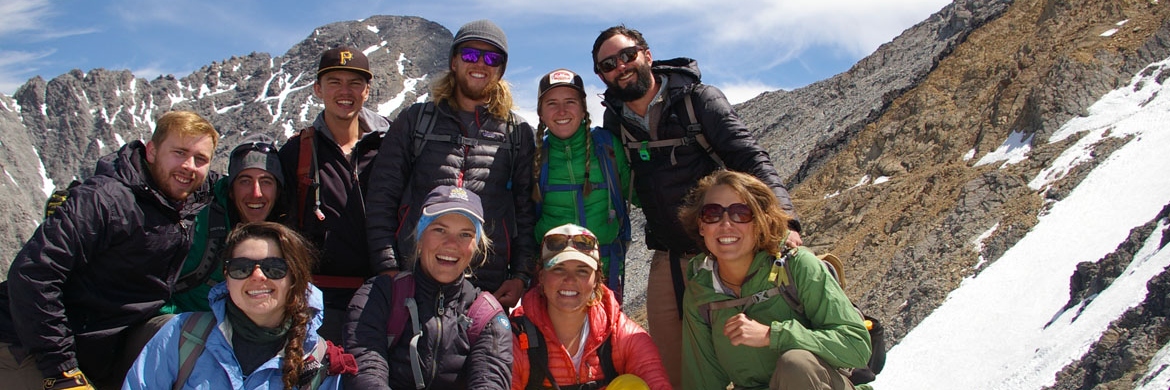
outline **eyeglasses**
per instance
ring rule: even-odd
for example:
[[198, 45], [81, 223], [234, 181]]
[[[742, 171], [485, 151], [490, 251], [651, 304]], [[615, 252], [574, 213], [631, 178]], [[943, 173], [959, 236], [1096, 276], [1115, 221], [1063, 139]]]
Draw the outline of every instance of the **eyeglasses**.
[[251, 142], [249, 143], [241, 144], [234, 149], [231, 154], [231, 157], [233, 157], [253, 151], [261, 153], [276, 153], [278, 150], [274, 144], [265, 142]]
[[461, 49], [461, 61], [468, 63], [477, 63], [482, 55], [485, 64], [491, 67], [498, 67], [504, 64], [506, 59], [505, 55], [501, 53], [492, 51], [478, 49], [470, 47], [465, 47]]
[[617, 54], [605, 58], [598, 62], [597, 61], [597, 66], [600, 71], [604, 73], [607, 73], [617, 68], [619, 60], [622, 63], [630, 63], [638, 58], [638, 53], [644, 48], [640, 46], [632, 46], [620, 50]]
[[264, 276], [273, 280], [281, 279], [287, 276], [288, 272], [288, 265], [285, 259], [277, 257], [269, 257], [263, 259], [237, 258], [233, 258], [226, 261], [225, 266], [226, 274], [233, 279], [242, 280], [249, 278], [257, 267], [259, 267]]
[[588, 254], [593, 254], [593, 252], [598, 250], [598, 243], [597, 238], [591, 235], [581, 234], [572, 235], [560, 234], [549, 234], [544, 237], [543, 244], [545, 254], [550, 254], [561, 251], [570, 246], [578, 251]]
[[723, 218], [723, 214], [726, 212], [732, 222], [739, 223], [748, 223], [753, 221], [754, 215], [752, 210], [748, 205], [741, 203], [736, 203], [725, 207], [718, 204], [706, 204], [701, 207], [699, 213], [700, 220], [704, 223], [713, 224], [721, 222]]

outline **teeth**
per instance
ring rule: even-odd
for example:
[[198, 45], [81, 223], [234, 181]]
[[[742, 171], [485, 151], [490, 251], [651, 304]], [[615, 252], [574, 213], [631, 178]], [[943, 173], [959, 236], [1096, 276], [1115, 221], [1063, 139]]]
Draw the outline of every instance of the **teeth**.
[[567, 118], [565, 119], [559, 120], [555, 120], [554, 123], [564, 125], [564, 124], [568, 124], [570, 122], [571, 118]]
[[246, 294], [255, 296], [253, 295], [269, 294], [273, 292], [273, 290], [271, 289], [266, 289], [262, 290], [250, 290], [246, 291]]
[[247, 203], [244, 205], [248, 208], [253, 209], [261, 209], [263, 208], [265, 204], [263, 203]]
[[560, 290], [559, 289], [558, 294], [562, 296], [570, 297], [579, 295], [579, 292], [575, 291], [567, 290]]
[[471, 72], [469, 75], [474, 78], [486, 78], [486, 74], [485, 73], [475, 72]]
[[355, 103], [351, 100], [341, 100], [337, 101], [338, 104], [347, 105], [351, 105]]
[[458, 261], [458, 257], [449, 256], [443, 255], [436, 255], [436, 258], [442, 261], [452, 262], [456, 262]]
[[184, 185], [189, 184], [193, 181], [191, 178], [187, 178], [179, 176], [175, 176], [176, 181], [177, 181]]
[[718, 241], [723, 244], [730, 244], [739, 241], [739, 238], [735, 237], [722, 237], [718, 238]]

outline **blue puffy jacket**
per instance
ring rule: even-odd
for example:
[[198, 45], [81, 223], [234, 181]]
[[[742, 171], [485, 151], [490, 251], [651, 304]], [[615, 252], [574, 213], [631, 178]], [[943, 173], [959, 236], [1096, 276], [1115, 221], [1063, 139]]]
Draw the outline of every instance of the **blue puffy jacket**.
[[[245, 377], [236, 358], [235, 354], [224, 333], [231, 326], [224, 323], [226, 299], [230, 299], [225, 283], [221, 283], [213, 287], [209, 295], [212, 310], [217, 320], [217, 325], [206, 341], [206, 348], [198, 360], [183, 389], [247, 389], [251, 390], [282, 389], [282, 356], [276, 356], [264, 363], [251, 374]], [[127, 374], [122, 389], [170, 389], [178, 374], [179, 358], [178, 346], [183, 324], [193, 313], [182, 313], [164, 325], [145, 347]], [[306, 353], [311, 352], [318, 342], [325, 342], [316, 333], [323, 320], [323, 299], [321, 291], [310, 285], [309, 294], [309, 306], [317, 311], [310, 323], [304, 346]], [[340, 389], [340, 375], [327, 377], [318, 389]]]

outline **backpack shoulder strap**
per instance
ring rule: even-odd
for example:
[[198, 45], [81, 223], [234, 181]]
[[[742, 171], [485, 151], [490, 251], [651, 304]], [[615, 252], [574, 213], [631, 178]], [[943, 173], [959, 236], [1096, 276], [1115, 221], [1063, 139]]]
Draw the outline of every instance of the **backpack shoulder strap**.
[[486, 291], [481, 291], [473, 302], [469, 309], [468, 314], [472, 321], [471, 325], [468, 330], [469, 342], [473, 346], [479, 338], [483, 330], [496, 316], [504, 313], [502, 306], [494, 296], [494, 295]]
[[179, 345], [179, 370], [172, 388], [176, 390], [181, 389], [192, 373], [196, 362], [205, 348], [207, 339], [215, 324], [215, 315], [210, 312], [194, 312], [187, 317], [181, 328], [181, 334], [178, 341]]
[[529, 361], [529, 367], [530, 375], [525, 389], [534, 390], [545, 389], [543, 382], [547, 379], [555, 390], [560, 388], [548, 371], [548, 353], [544, 338], [539, 329], [527, 316], [511, 317], [513, 333], [519, 341], [521, 349], [526, 350]]
[[415, 161], [421, 154], [424, 147], [430, 136], [435, 125], [436, 108], [436, 104], [430, 101], [423, 103], [421, 111], [416, 121], [412, 137], [411, 162]]
[[690, 122], [687, 126], [687, 130], [688, 138], [693, 137], [695, 141], [710, 157], [718, 165], [720, 169], [725, 169], [726, 165], [718, 155], [714, 151], [702, 131], [702, 123], [697, 119], [696, 112], [694, 108], [693, 100], [695, 97], [695, 89], [693, 89], [684, 100], [687, 116]]
[[[392, 279], [391, 290], [390, 315], [387, 322], [387, 337], [388, 346], [392, 348], [402, 337], [406, 329], [406, 324], [408, 320], [414, 318], [408, 310], [407, 301], [413, 302], [415, 287], [414, 277], [410, 271], [402, 271]], [[413, 320], [417, 323], [417, 318]]]
[[621, 193], [620, 177], [617, 169], [616, 154], [612, 135], [608, 131], [602, 130], [590, 131], [594, 141], [594, 150], [603, 171], [603, 178], [607, 187], [612, 206], [610, 220], [616, 219], [622, 223], [619, 229], [619, 238], [626, 241], [630, 240], [631, 228], [628, 216], [627, 204]]
[[602, 381], [597, 381], [598, 387], [606, 386], [613, 380], [620, 375], [617, 371], [613, 360], [612, 349], [612, 342], [613, 336], [612, 334], [606, 338], [598, 350], [598, 355], [604, 377]]
[[219, 253], [225, 241], [229, 230], [227, 218], [225, 210], [217, 204], [208, 206], [208, 235], [200, 262], [192, 272], [181, 276], [174, 286], [175, 292], [185, 292], [203, 284], [214, 284], [209, 277], [217, 262]]
[[310, 191], [313, 191], [314, 203], [314, 213], [319, 220], [324, 220], [324, 215], [320, 212], [319, 179], [319, 174], [317, 158], [317, 150], [315, 142], [315, 127], [309, 126], [299, 131], [300, 146], [297, 163], [297, 222], [299, 228], [304, 229], [306, 205]]

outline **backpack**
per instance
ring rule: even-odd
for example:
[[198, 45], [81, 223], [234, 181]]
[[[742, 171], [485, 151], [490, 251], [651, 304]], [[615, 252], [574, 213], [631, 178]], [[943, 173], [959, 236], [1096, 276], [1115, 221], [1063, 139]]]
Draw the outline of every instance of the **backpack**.
[[52, 192], [46, 201], [44, 209], [44, 218], [46, 219], [52, 215], [67, 199], [69, 194], [69, 191], [83, 182], [74, 179], [65, 189], [57, 189]]
[[317, 148], [315, 142], [315, 128], [310, 126], [301, 130], [298, 135], [300, 142], [300, 147], [297, 162], [297, 189], [296, 193], [297, 203], [297, 229], [303, 232], [305, 227], [304, 218], [304, 211], [309, 191], [313, 191], [314, 201], [314, 214], [319, 221], [323, 221], [325, 217], [320, 208], [320, 183], [317, 156]]
[[[803, 317], [805, 313], [803, 304], [800, 300], [794, 278], [790, 277], [789, 259], [796, 254], [797, 249], [793, 248], [784, 251], [774, 262], [769, 278], [776, 283], [776, 287], [750, 296], [730, 300], [706, 303], [699, 306], [700, 316], [706, 324], [710, 325], [710, 311], [715, 310], [742, 306], [744, 310], [751, 305], [765, 301], [777, 295], [783, 298], [794, 311]], [[886, 352], [884, 340], [884, 329], [878, 320], [867, 315], [854, 303], [854, 307], [861, 316], [871, 338], [871, 355], [866, 367], [852, 369], [849, 379], [854, 384], [862, 384], [872, 382], [884, 367]], [[844, 287], [843, 264], [833, 253], [828, 253], [817, 256], [840, 286]]]
[[[420, 114], [417, 119], [411, 139], [411, 153], [408, 160], [413, 163], [421, 155], [427, 142], [432, 141], [447, 142], [470, 147], [495, 144], [501, 148], [509, 151], [511, 157], [513, 161], [516, 154], [522, 147], [521, 137], [514, 136], [515, 130], [518, 124], [515, 114], [510, 112], [507, 120], [506, 133], [507, 142], [479, 138], [465, 137], [458, 135], [437, 135], [432, 133], [436, 123], [436, 103], [428, 101], [424, 103]], [[511, 181], [509, 180], [507, 187], [511, 190]]]
[[180, 275], [173, 288], [176, 293], [188, 291], [202, 284], [212, 285], [216, 284], [209, 277], [218, 261], [218, 255], [226, 241], [230, 228], [227, 220], [226, 211], [216, 203], [208, 205], [208, 234], [206, 238], [206, 245], [199, 263], [195, 270], [187, 274]]
[[615, 378], [619, 376], [613, 362], [612, 355], [612, 334], [605, 339], [598, 350], [598, 358], [605, 378], [576, 385], [559, 386], [549, 371], [548, 350], [543, 336], [538, 327], [526, 316], [520, 316], [511, 318], [513, 333], [517, 338], [522, 349], [527, 351], [530, 375], [525, 389], [532, 390], [545, 389], [544, 382], [547, 378], [553, 389], [564, 390], [591, 390], [604, 388]]
[[[179, 390], [185, 385], [191, 374], [199, 357], [205, 349], [207, 339], [216, 324], [216, 319], [213, 312], [192, 312], [182, 326], [179, 341], [179, 369], [172, 390]], [[330, 349], [341, 349], [321, 337], [316, 344], [314, 350], [303, 361], [305, 368], [302, 370], [298, 388], [303, 389], [317, 389], [327, 376], [342, 373], [340, 365], [348, 364], [355, 365], [352, 355], [342, 354], [341, 360], [348, 360], [348, 362], [334, 362], [326, 358]]]
[[[629, 205], [621, 193], [621, 188], [614, 154], [615, 150], [612, 136], [606, 130], [590, 131], [594, 146], [593, 150], [602, 170], [604, 182], [598, 184], [588, 183], [595, 189], [607, 189], [612, 205], [610, 218], [622, 221], [617, 240], [611, 243], [602, 243], [599, 248], [601, 255], [610, 257], [611, 262], [606, 279], [609, 286], [614, 292], [620, 303], [624, 284], [624, 270], [619, 265], [624, 264], [627, 246], [631, 239], [631, 227], [628, 215]], [[548, 154], [544, 152], [540, 167], [541, 171], [537, 185], [541, 200], [536, 202], [536, 215], [541, 215], [541, 211], [543, 200], [548, 192], [576, 192], [578, 206], [578, 225], [586, 226], [584, 203], [584, 184], [548, 184], [549, 166], [547, 162]], [[546, 150], [551, 146], [546, 137], [542, 144]]]
[[[415, 283], [413, 273], [409, 271], [402, 271], [392, 279], [390, 310], [390, 315], [387, 321], [387, 346], [392, 347], [406, 336], [406, 322], [409, 317], [413, 332], [409, 336], [411, 369], [415, 380], [416, 388], [421, 389], [426, 387], [420, 364], [420, 357], [417, 350], [417, 344], [421, 334], [421, 328], [419, 320], [417, 304], [414, 299]], [[492, 294], [486, 291], [481, 291], [476, 297], [469, 309], [467, 315], [460, 320], [466, 321], [468, 326], [467, 332], [470, 345], [474, 345], [481, 335], [484, 328], [496, 317], [504, 314], [504, 310]]]

